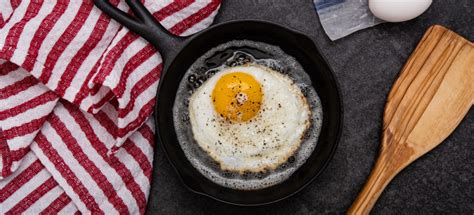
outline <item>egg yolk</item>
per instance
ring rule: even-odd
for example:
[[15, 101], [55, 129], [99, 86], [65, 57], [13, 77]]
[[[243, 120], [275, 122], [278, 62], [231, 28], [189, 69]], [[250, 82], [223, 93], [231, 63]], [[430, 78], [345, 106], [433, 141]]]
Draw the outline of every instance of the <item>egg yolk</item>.
[[260, 83], [254, 79], [254, 77], [248, 74], [241, 72], [232, 72], [221, 77], [217, 82], [212, 93], [212, 100], [216, 111], [223, 117], [232, 121], [241, 122], [247, 121], [253, 118], [259, 111], [262, 103], [263, 95]]

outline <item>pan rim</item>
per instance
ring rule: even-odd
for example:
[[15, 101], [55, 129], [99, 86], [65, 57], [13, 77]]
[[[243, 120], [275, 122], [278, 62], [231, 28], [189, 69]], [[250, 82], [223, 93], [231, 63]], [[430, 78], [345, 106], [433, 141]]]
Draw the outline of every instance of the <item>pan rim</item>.
[[[323, 173], [333, 158], [335, 154], [339, 144], [343, 129], [344, 108], [342, 95], [340, 89], [340, 85], [334, 72], [327, 59], [323, 54], [320, 49], [314, 41], [303, 33], [296, 30], [271, 21], [255, 19], [239, 19], [215, 24], [204, 30], [186, 39], [173, 57], [168, 59], [171, 62], [165, 62], [162, 71], [159, 83], [157, 88], [156, 99], [154, 110], [155, 126], [155, 145], [159, 144], [161, 149], [174, 170], [177, 174], [179, 179], [186, 189], [194, 193], [211, 198], [217, 201], [236, 206], [249, 206], [249, 207], [266, 205], [275, 203], [289, 198], [304, 189]], [[335, 92], [338, 98], [337, 101], [339, 109], [335, 111], [339, 113], [339, 119], [337, 123], [337, 129], [335, 132], [336, 135], [328, 155], [321, 166], [319, 170], [308, 179], [299, 187], [290, 193], [279, 198], [259, 203], [239, 203], [225, 200], [214, 195], [194, 189], [185, 182], [182, 175], [176, 166], [163, 143], [163, 139], [160, 133], [160, 126], [158, 122], [158, 117], [160, 112], [158, 109], [159, 104], [163, 95], [160, 95], [161, 89], [165, 78], [168, 72], [168, 67], [173, 64], [176, 59], [188, 46], [193, 39], [211, 30], [224, 25], [236, 24], [237, 23], [253, 23], [269, 25], [284, 29], [292, 33], [309, 39], [314, 45], [317, 51], [328, 69], [328, 73], [335, 86]]]

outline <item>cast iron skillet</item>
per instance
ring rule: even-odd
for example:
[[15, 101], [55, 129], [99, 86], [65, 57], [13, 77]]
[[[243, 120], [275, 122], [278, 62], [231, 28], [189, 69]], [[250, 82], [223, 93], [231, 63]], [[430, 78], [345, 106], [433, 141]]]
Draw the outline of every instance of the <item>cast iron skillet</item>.
[[[260, 205], [279, 201], [299, 191], [308, 184], [324, 170], [334, 153], [340, 136], [342, 120], [342, 108], [337, 83], [331, 69], [322, 55], [311, 39], [302, 34], [278, 25], [266, 22], [251, 20], [246, 20], [217, 24], [182, 42], [183, 46], [174, 59], [169, 59], [163, 51], [165, 64], [158, 89], [155, 113], [158, 142], [160, 142], [170, 161], [186, 186], [192, 191], [226, 203], [249, 206], [250, 205]], [[172, 111], [176, 93], [180, 82], [188, 68], [194, 61], [210, 49], [228, 41], [243, 39], [258, 41], [279, 46], [288, 54], [296, 58], [308, 74], [321, 100], [323, 109], [323, 120], [321, 132], [316, 148], [308, 159], [290, 178], [279, 184], [264, 189], [253, 191], [242, 191], [223, 187], [214, 183], [206, 178], [196, 170], [186, 158], [177, 140], [173, 122]], [[126, 2], [134, 13], [134, 17], [117, 9], [106, 0], [94, 0], [95, 4], [108, 15], [144, 38], [159, 50], [159, 43], [170, 43], [178, 48], [180, 42], [166, 31], [152, 16], [138, 0], [127, 0]]]

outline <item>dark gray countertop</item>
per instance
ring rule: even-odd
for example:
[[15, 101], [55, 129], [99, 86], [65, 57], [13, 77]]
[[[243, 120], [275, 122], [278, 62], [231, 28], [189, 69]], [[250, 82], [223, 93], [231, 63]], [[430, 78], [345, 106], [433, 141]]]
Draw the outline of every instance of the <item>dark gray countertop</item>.
[[[239, 19], [259, 19], [275, 22], [300, 31], [311, 37], [320, 48], [334, 70], [340, 84], [344, 107], [344, 124], [342, 136], [337, 152], [326, 170], [309, 186], [291, 198], [272, 205], [250, 208], [231, 206], [188, 191], [181, 183], [165, 156], [161, 148], [156, 148], [152, 189], [149, 197], [148, 210], [150, 214], [239, 214], [246, 213], [298, 214], [342, 213], [346, 211], [364, 183], [377, 156], [381, 131], [383, 109], [388, 92], [398, 73], [427, 28], [434, 24], [441, 24], [455, 31], [469, 40], [474, 42], [474, 0], [435, 0], [429, 10], [420, 17], [408, 22], [396, 24], [382, 24], [375, 27], [363, 30], [334, 42], [330, 41], [323, 31], [311, 0], [225, 0], [216, 19], [216, 23]], [[458, 128], [439, 146], [402, 171], [387, 187], [373, 210], [374, 214], [430, 214], [434, 213], [453, 214], [474, 214], [474, 113], [472, 108]]]

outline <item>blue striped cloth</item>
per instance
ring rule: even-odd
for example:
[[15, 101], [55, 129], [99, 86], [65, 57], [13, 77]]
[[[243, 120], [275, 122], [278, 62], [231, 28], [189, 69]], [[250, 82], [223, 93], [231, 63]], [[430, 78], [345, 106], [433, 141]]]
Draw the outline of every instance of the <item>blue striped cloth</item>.
[[383, 22], [383, 21], [373, 16], [369, 9], [367, 0], [313, 0], [317, 12], [321, 23], [326, 33], [331, 40], [336, 40], [362, 29], [368, 28]]

